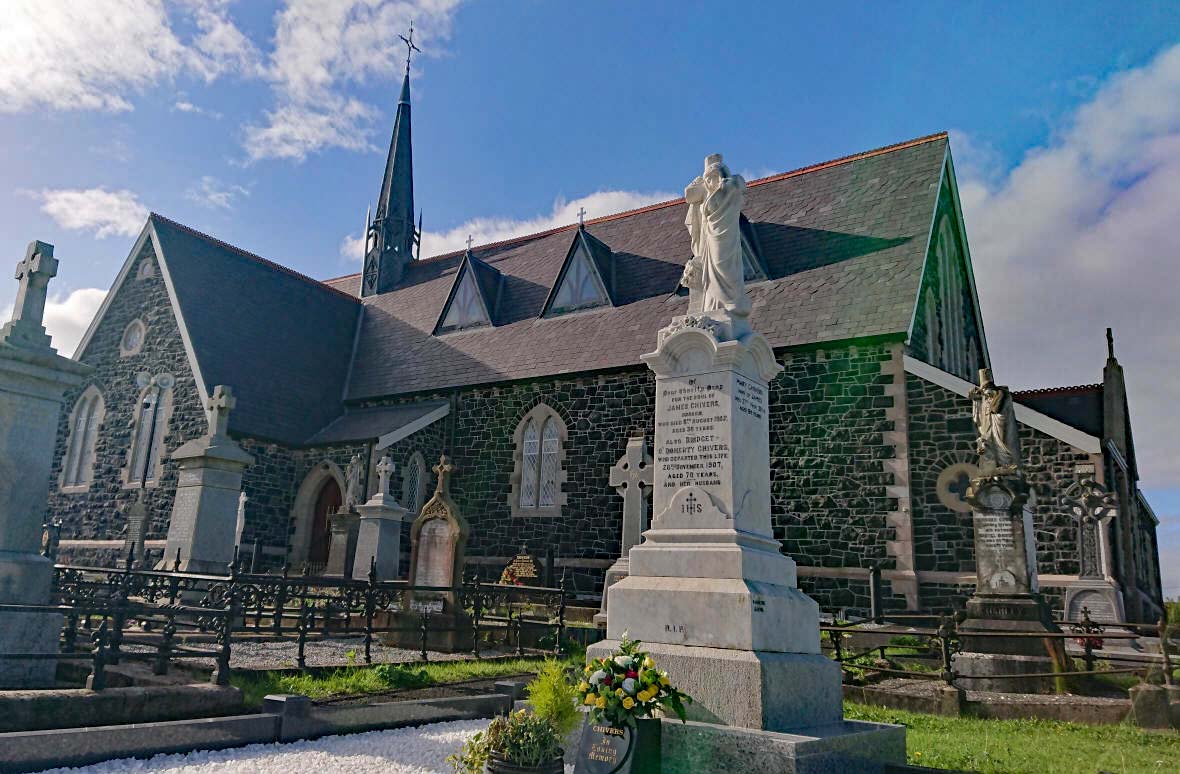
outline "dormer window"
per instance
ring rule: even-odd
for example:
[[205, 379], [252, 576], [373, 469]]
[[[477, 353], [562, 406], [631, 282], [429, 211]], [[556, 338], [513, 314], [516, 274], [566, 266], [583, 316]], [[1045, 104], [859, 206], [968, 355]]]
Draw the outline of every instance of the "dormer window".
[[543, 308], [542, 317], [554, 316], [578, 310], [612, 305], [613, 271], [613, 254], [609, 247], [580, 226], [576, 232], [555, 284]]
[[502, 279], [499, 271], [467, 252], [460, 264], [452, 290], [435, 330], [436, 334], [468, 329], [493, 324], [493, 317]]
[[567, 266], [551, 306], [551, 312], [561, 312], [603, 305], [607, 303], [606, 291], [591, 265], [591, 261], [583, 246], [579, 245]]

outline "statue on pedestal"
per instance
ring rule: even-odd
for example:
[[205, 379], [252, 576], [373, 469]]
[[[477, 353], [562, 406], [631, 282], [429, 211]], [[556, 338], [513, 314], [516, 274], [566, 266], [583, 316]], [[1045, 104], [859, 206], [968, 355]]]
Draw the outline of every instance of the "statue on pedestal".
[[979, 468], [984, 476], [1018, 475], [1020, 471], [1020, 451], [1017, 425], [1012, 397], [1007, 387], [995, 385], [989, 368], [979, 370], [980, 386], [972, 389], [968, 395], [973, 403], [973, 418], [979, 435], [976, 442], [976, 449], [979, 455]]
[[362, 487], [362, 474], [363, 464], [359, 455], [354, 455], [349, 464], [346, 471], [346, 487], [341, 510], [350, 510], [360, 503], [364, 502]]
[[685, 223], [691, 237], [693, 258], [685, 267], [682, 284], [690, 290], [690, 315], [720, 311], [743, 317], [749, 314], [750, 302], [745, 290], [740, 228], [740, 219], [746, 183], [740, 175], [732, 174], [718, 153], [705, 158], [704, 172], [686, 187], [685, 194], [688, 210]]

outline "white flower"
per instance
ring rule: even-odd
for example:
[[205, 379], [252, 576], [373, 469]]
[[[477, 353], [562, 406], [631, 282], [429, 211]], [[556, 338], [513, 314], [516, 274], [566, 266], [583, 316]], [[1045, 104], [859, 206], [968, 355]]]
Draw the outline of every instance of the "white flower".
[[603, 679], [607, 676], [606, 672], [602, 670], [598, 670], [591, 675], [590, 679], [590, 683], [595, 686], [599, 685]]
[[635, 695], [637, 687], [635, 680], [631, 678], [626, 678], [623, 682], [621, 688], [628, 694]]
[[632, 665], [632, 660], [630, 656], [621, 655], [614, 657], [614, 662], [619, 666], [625, 669], [629, 669]]

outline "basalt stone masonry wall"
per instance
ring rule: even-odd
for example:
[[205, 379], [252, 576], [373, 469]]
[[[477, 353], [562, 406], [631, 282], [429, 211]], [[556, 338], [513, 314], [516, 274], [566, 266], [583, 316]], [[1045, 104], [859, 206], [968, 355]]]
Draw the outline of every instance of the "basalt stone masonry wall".
[[[972, 513], [953, 511], [939, 500], [936, 487], [937, 477], [950, 463], [975, 461], [975, 432], [969, 399], [914, 375], [907, 374], [907, 390], [910, 406], [911, 494], [918, 570], [975, 572]], [[1077, 574], [1078, 554], [1076, 525], [1060, 501], [1061, 493], [1078, 477], [1077, 466], [1091, 463], [1090, 455], [1036, 429], [1020, 424], [1020, 437], [1027, 479], [1033, 491], [1032, 502], [1039, 574]], [[924, 586], [923, 603], [928, 603]]]
[[[125, 509], [138, 497], [138, 488], [125, 487], [122, 478], [132, 438], [134, 415], [141, 392], [136, 380], [139, 373], [154, 375], [169, 373], [176, 379], [172, 392], [172, 409], [163, 440], [163, 471], [157, 483], [149, 485], [144, 496], [148, 514], [147, 539], [165, 539], [176, 486], [177, 465], [168, 456], [183, 443], [207, 431], [206, 417], [159, 268], [150, 241], [136, 258], [125, 281], [117, 291], [80, 361], [95, 367], [94, 376], [66, 397], [58, 431], [47, 518], [62, 520], [62, 539], [123, 539], [126, 529]], [[78, 397], [91, 383], [101, 391], [106, 410], [96, 444], [93, 480], [85, 492], [63, 493], [60, 488], [61, 465], [69, 434], [69, 415]], [[135, 355], [121, 356], [119, 344], [128, 325], [137, 318], [147, 326], [143, 345]], [[106, 557], [86, 556], [99, 562]], [[140, 272], [146, 262], [151, 267]]]

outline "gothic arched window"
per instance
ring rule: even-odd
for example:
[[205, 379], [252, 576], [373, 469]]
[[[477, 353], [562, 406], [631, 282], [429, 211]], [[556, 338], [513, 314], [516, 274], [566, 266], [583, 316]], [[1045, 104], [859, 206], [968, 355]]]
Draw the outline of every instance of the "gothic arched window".
[[104, 399], [96, 386], [90, 385], [82, 394], [76, 402], [69, 421], [70, 432], [62, 462], [60, 484], [63, 492], [82, 492], [87, 490], [93, 478], [93, 471], [98, 430], [102, 423], [105, 411]]
[[416, 517], [424, 502], [427, 481], [426, 464], [424, 458], [420, 451], [414, 451], [403, 466], [402, 479], [402, 495], [401, 504]]
[[556, 411], [544, 404], [539, 404], [520, 420], [515, 436], [516, 448], [516, 464], [512, 481], [511, 505], [513, 516], [559, 516], [566, 497], [561, 488], [567, 476], [563, 468], [566, 426]]
[[162, 471], [163, 444], [172, 410], [174, 380], [170, 374], [161, 374], [155, 377], [141, 379], [142, 389], [135, 410], [127, 465], [123, 472], [123, 484], [129, 488], [155, 486]]

